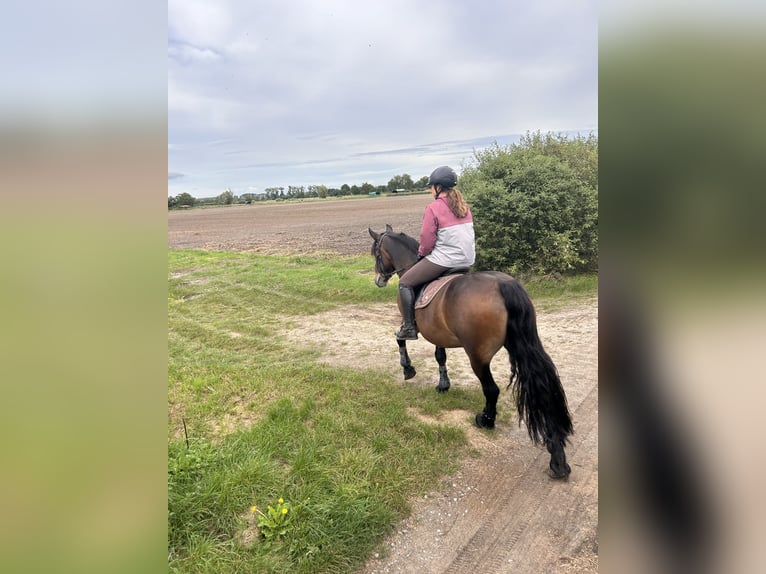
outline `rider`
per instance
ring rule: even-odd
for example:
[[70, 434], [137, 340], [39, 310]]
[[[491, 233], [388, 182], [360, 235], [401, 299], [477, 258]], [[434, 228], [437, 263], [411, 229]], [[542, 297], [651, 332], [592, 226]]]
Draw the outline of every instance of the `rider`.
[[475, 244], [472, 214], [468, 205], [457, 187], [457, 173], [447, 165], [436, 168], [431, 174], [428, 181], [434, 201], [426, 207], [421, 228], [418, 262], [402, 275], [399, 281], [399, 294], [401, 305], [403, 324], [396, 334], [397, 339], [416, 340], [418, 331], [414, 318], [414, 308], [415, 288], [440, 276], [450, 269], [468, 267], [475, 262]]

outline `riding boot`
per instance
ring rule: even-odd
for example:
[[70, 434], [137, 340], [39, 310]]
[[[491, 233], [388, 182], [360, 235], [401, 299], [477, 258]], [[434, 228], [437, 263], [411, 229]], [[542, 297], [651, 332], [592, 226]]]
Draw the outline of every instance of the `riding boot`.
[[402, 310], [402, 314], [403, 322], [401, 328], [395, 334], [396, 338], [402, 340], [418, 340], [418, 332], [414, 317], [414, 292], [411, 287], [399, 285], [399, 294]]

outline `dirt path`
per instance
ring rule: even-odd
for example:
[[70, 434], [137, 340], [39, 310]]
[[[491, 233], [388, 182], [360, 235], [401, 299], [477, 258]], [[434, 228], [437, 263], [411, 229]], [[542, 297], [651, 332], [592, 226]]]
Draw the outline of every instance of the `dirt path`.
[[[360, 573], [365, 574], [402, 573], [526, 573], [559, 572], [596, 573], [598, 568], [598, 473], [597, 304], [595, 300], [560, 311], [539, 313], [539, 331], [544, 344], [558, 367], [573, 415], [576, 433], [567, 452], [573, 471], [568, 482], [552, 481], [546, 474], [549, 457], [544, 448], [533, 446], [524, 429], [513, 423], [498, 424], [494, 433], [480, 432], [472, 423], [474, 412], [452, 412], [448, 422], [462, 426], [479, 457], [468, 459], [460, 470], [424, 498], [412, 501], [413, 511]], [[323, 341], [320, 361], [362, 368], [389, 365], [392, 376], [401, 379], [397, 348], [392, 336], [399, 319], [394, 305], [380, 305], [327, 312], [312, 323], [310, 336], [302, 326], [288, 333], [297, 345], [313, 340]], [[409, 343], [409, 352], [418, 372], [415, 378], [402, 384], [436, 385], [439, 375], [433, 356], [433, 346], [422, 339]], [[448, 350], [448, 366], [453, 386], [478, 384], [462, 349]], [[507, 359], [501, 351], [492, 366], [496, 381], [507, 381], [510, 373]], [[498, 409], [511, 411], [510, 393], [502, 391]], [[391, 346], [379, 344], [391, 339]]]
[[[566, 452], [573, 471], [567, 482], [553, 481], [546, 474], [549, 457], [544, 448], [533, 446], [525, 430], [501, 415], [512, 410], [509, 393], [501, 384], [498, 422], [494, 433], [479, 431], [472, 423], [474, 412], [450, 412], [448, 422], [462, 426], [478, 456], [467, 459], [458, 472], [433, 488], [429, 495], [411, 502], [413, 510], [359, 574], [410, 573], [478, 573], [487, 574], [594, 573], [598, 571], [598, 429], [597, 344], [598, 308], [596, 299], [559, 311], [537, 313], [541, 339], [559, 370], [573, 416], [575, 433]], [[368, 255], [371, 244], [366, 227], [382, 231], [387, 223], [416, 237], [428, 195], [244, 206], [226, 208], [169, 212], [168, 243], [171, 248], [199, 248], [286, 254], [328, 252], [350, 255]], [[312, 321], [310, 337], [300, 325], [288, 334], [299, 344], [322, 340], [322, 361], [362, 368], [370, 366], [390, 368], [392, 377], [402, 380], [393, 333], [400, 321], [394, 303], [331, 311]], [[421, 339], [407, 345], [418, 376], [402, 384], [436, 385], [439, 377], [432, 346]], [[478, 385], [462, 349], [448, 350], [448, 366], [453, 386]], [[501, 350], [491, 368], [497, 382], [509, 380], [508, 359]]]

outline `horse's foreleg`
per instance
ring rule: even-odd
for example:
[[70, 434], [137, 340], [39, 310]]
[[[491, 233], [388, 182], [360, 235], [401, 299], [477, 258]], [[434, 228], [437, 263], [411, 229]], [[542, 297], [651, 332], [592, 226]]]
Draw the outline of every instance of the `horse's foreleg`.
[[478, 413], [475, 418], [476, 424], [481, 428], [494, 428], [496, 415], [497, 414], [496, 407], [499, 395], [499, 388], [495, 382], [492, 375], [488, 364], [484, 365], [475, 365], [472, 359], [472, 366], [474, 371], [479, 378], [482, 386], [482, 390], [485, 397], [485, 406], [482, 412]]
[[439, 383], [435, 388], [437, 392], [445, 392], [449, 389], [451, 384], [447, 373], [446, 362], [446, 348], [437, 346], [435, 349], [435, 358], [439, 366]]
[[397, 343], [399, 348], [400, 360], [400, 364], [403, 368], [404, 380], [410, 379], [416, 375], [416, 370], [412, 366], [410, 358], [408, 354], [406, 344], [406, 340], [397, 339]]

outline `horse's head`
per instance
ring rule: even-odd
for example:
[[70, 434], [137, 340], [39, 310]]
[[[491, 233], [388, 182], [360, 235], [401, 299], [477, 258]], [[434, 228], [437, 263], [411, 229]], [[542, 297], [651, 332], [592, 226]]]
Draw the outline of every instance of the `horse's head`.
[[387, 250], [384, 245], [387, 234], [393, 231], [391, 226], [387, 223], [386, 230], [382, 233], [377, 233], [368, 227], [368, 231], [373, 240], [373, 244], [371, 249], [371, 253], [375, 258], [375, 284], [379, 287], [385, 287], [390, 279], [396, 272], [395, 266]]
[[385, 287], [394, 274], [401, 274], [417, 261], [417, 241], [402, 233], [396, 233], [388, 223], [384, 232], [377, 233], [368, 227], [368, 231], [373, 240], [371, 253], [375, 258], [375, 284], [379, 287]]

